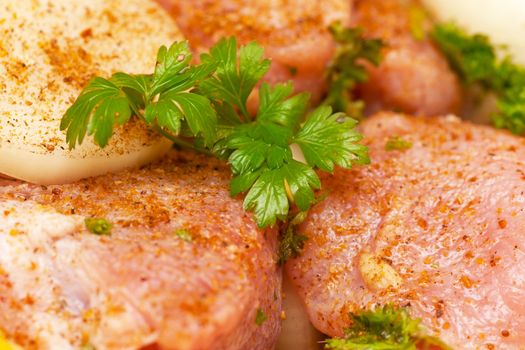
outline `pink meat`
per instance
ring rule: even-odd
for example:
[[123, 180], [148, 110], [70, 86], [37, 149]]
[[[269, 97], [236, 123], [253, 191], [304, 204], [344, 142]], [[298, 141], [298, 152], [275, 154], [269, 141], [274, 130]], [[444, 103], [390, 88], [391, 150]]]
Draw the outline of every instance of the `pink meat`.
[[352, 24], [364, 28], [366, 36], [383, 39], [386, 45], [383, 51], [383, 59], [379, 67], [369, 67], [369, 81], [360, 88], [360, 94], [367, 104], [367, 111], [371, 113], [386, 109], [405, 112], [411, 114], [432, 116], [445, 114], [458, 111], [461, 103], [461, 89], [457, 78], [449, 67], [445, 58], [428, 37], [419, 38], [416, 36], [426, 33], [431, 27], [430, 21], [424, 18], [424, 13], [417, 0], [404, 1], [396, 0], [354, 0]]
[[273, 61], [271, 70], [265, 79], [271, 83], [293, 80], [297, 91], [309, 91], [317, 101], [325, 91], [324, 72], [334, 53], [334, 44], [328, 29], [329, 24], [338, 21], [348, 25], [350, 18], [350, 4], [348, 0], [219, 0], [156, 0], [172, 13], [180, 28], [194, 48], [199, 52], [210, 47], [222, 37], [235, 36], [242, 45], [255, 40], [264, 46], [266, 55]]
[[[312, 322], [321, 331], [331, 336], [340, 336], [348, 322], [348, 313], [379, 304], [409, 305], [413, 316], [420, 317], [428, 328], [455, 349], [523, 349], [525, 334], [525, 249], [525, 140], [491, 128], [462, 122], [453, 117], [421, 119], [384, 112], [364, 122], [362, 128], [371, 152], [372, 164], [349, 171], [339, 170], [323, 178], [324, 190], [330, 196], [311, 211], [307, 220], [299, 230], [310, 238], [301, 257], [288, 263], [286, 269], [303, 299]], [[414, 144], [409, 150], [385, 151], [385, 145], [393, 137], [399, 137]]]
[[265, 79], [272, 83], [293, 80], [298, 91], [310, 91], [315, 102], [326, 92], [325, 69], [334, 55], [334, 43], [327, 29], [332, 22], [339, 21], [346, 25], [350, 24], [364, 28], [366, 36], [382, 38], [387, 46], [383, 51], [383, 62], [378, 68], [369, 66], [370, 80], [359, 89], [360, 96], [367, 102], [367, 109], [369, 113], [384, 109], [390, 109], [418, 115], [439, 115], [457, 111], [461, 103], [461, 90], [458, 80], [449, 67], [446, 60], [428, 38], [418, 39], [414, 37], [413, 28], [419, 25], [428, 32], [431, 22], [420, 18], [423, 13], [418, 1], [379, 0], [332, 0], [328, 1], [310, 0], [267, 0], [263, 1], [247, 0], [156, 0], [171, 12], [192, 46], [198, 51], [205, 50], [222, 37], [235, 36], [244, 44], [255, 40], [265, 47], [267, 56], [273, 59], [272, 68]]
[[[85, 180], [69, 185], [41, 187], [4, 180], [0, 189], [0, 329], [26, 349], [78, 349], [89, 344], [98, 350], [145, 349], [271, 349], [280, 330], [280, 273], [276, 263], [276, 232], [258, 230], [248, 214], [242, 210], [242, 201], [230, 198], [227, 185], [230, 175], [225, 166], [213, 160], [188, 154], [173, 154], [162, 162], [140, 169]], [[112, 236], [97, 236], [86, 231], [84, 217], [105, 217], [113, 223]], [[259, 309], [268, 319], [259, 325], [255, 322]], [[191, 236], [190, 243], [177, 234], [181, 229]]]

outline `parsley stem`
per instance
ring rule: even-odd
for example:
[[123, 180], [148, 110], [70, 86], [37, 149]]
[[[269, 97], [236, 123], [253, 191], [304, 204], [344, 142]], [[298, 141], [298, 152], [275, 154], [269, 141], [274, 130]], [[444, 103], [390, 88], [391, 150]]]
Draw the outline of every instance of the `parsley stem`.
[[213, 156], [213, 153], [206, 149], [197, 146], [193, 143], [184, 140], [168, 132], [167, 132], [157, 125], [154, 127], [155, 131], [156, 131], [171, 141], [176, 145], [184, 149], [190, 149], [206, 155]]
[[246, 123], [250, 122], [252, 118], [251, 117], [245, 105], [246, 104], [241, 103], [239, 107]]

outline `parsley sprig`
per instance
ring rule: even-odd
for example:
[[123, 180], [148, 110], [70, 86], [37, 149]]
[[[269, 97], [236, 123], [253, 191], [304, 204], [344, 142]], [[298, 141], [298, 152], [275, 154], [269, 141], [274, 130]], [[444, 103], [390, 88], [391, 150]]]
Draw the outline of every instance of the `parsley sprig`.
[[492, 116], [492, 122], [496, 127], [507, 129], [516, 134], [521, 135], [525, 134], [525, 68], [514, 63], [509, 55], [500, 60], [496, 47], [492, 44], [487, 36], [480, 34], [471, 35], [453, 23], [437, 24], [432, 33], [432, 37], [447, 57], [451, 65], [467, 85], [477, 84], [487, 90], [495, 93], [498, 99], [498, 107], [499, 111]]
[[96, 144], [104, 148], [112, 137], [115, 125], [123, 125], [130, 121], [131, 116], [135, 115], [151, 127], [176, 136], [180, 135], [183, 128], [189, 136], [201, 136], [210, 147], [216, 139], [216, 115], [208, 98], [202, 95], [195, 93], [194, 89], [199, 82], [210, 75], [215, 69], [212, 64], [191, 65], [192, 55], [186, 42], [176, 42], [169, 48], [162, 46], [158, 52], [155, 70], [152, 75], [132, 75], [118, 72], [108, 79], [97, 77], [92, 80], [65, 114], [60, 125], [61, 130], [67, 130], [66, 139], [71, 149], [82, 143], [86, 135], [93, 136]]
[[354, 314], [350, 314], [351, 323], [350, 327], [345, 330], [345, 336], [342, 338], [335, 338], [327, 340], [325, 345], [325, 349], [338, 350], [355, 350], [359, 349], [374, 350], [398, 350], [400, 349], [409, 350], [439, 348], [445, 350], [450, 350], [451, 348], [437, 338], [426, 334], [419, 319], [413, 319], [406, 308], [399, 308], [392, 305], [386, 305], [373, 310], [369, 310]]
[[[244, 208], [254, 212], [259, 227], [273, 226], [277, 220], [285, 220], [292, 205], [305, 212], [316, 200], [315, 191], [322, 185], [315, 170], [332, 171], [336, 165], [346, 168], [368, 162], [367, 148], [359, 143], [362, 137], [355, 128], [357, 122], [342, 113], [332, 113], [332, 107], [322, 106], [308, 113], [309, 95], [304, 93], [294, 95], [292, 83], [270, 85], [260, 81], [270, 68], [270, 61], [263, 58], [263, 49], [255, 42], [239, 48], [234, 38], [220, 40], [208, 53], [201, 56], [200, 64], [192, 65], [192, 56], [186, 42], [176, 42], [170, 48], [162, 47], [159, 51], [154, 73], [150, 75], [133, 75], [118, 73], [107, 79], [97, 77], [92, 80], [62, 118], [61, 129], [67, 130], [67, 141], [71, 149], [83, 142], [86, 135], [93, 136], [95, 143], [102, 147], [107, 145], [116, 126], [123, 126], [134, 116], [173, 141], [191, 145], [196, 149], [205, 150], [229, 162], [232, 171], [231, 192], [233, 196], [246, 192]], [[258, 86], [259, 107], [254, 116], [249, 110], [248, 101]], [[292, 145], [298, 146], [304, 155], [305, 163], [294, 159], [291, 149]]]

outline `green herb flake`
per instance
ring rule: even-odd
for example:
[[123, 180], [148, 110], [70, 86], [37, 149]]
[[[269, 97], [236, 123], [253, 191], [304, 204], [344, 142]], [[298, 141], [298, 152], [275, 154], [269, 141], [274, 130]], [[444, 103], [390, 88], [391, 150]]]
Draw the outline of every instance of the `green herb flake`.
[[267, 316], [261, 308], [259, 308], [256, 313], [255, 322], [257, 326], [261, 326], [261, 325], [268, 320]]
[[374, 309], [354, 314], [350, 313], [351, 326], [345, 330], [345, 336], [342, 338], [335, 338], [327, 340], [325, 344], [325, 349], [338, 350], [354, 350], [358, 349], [367, 350], [396, 350], [400, 349], [409, 350], [425, 349], [434, 346], [444, 350], [451, 350], [451, 348], [437, 338], [426, 334], [425, 330], [421, 324], [421, 320], [411, 318], [406, 308], [399, 308], [392, 305], [388, 305]]
[[378, 39], [366, 39], [361, 28], [346, 28], [341, 23], [337, 22], [330, 26], [331, 33], [336, 43], [336, 53], [327, 72], [326, 79], [328, 87], [328, 93], [323, 104], [331, 106], [335, 112], [343, 112], [354, 118], [361, 119], [364, 105], [362, 101], [353, 98], [352, 91], [356, 84], [362, 83], [368, 80], [368, 73], [363, 63], [366, 62], [378, 66], [381, 60], [381, 50], [385, 43]]
[[103, 218], [85, 218], [85, 225], [88, 230], [89, 231], [93, 234], [101, 236], [109, 236], [111, 235], [112, 225], [109, 221]]
[[297, 226], [305, 220], [307, 212], [300, 212], [287, 223], [284, 233], [281, 238], [279, 246], [278, 261], [278, 265], [282, 266], [290, 259], [298, 257], [301, 253], [303, 249], [304, 245], [309, 238], [297, 232]]
[[182, 240], [186, 242], [191, 243], [193, 239], [193, 236], [188, 231], [183, 229], [180, 229], [175, 231], [175, 235], [179, 237]]
[[508, 129], [515, 134], [521, 135], [525, 134], [525, 68], [514, 63], [510, 56], [498, 51], [496, 46], [492, 44], [487, 36], [480, 34], [471, 35], [453, 23], [437, 24], [433, 29], [432, 37], [447, 58], [451, 66], [458, 74], [467, 86], [475, 85], [480, 86], [485, 90], [493, 92], [497, 98], [498, 112], [492, 116], [492, 122], [498, 128]]
[[394, 136], [387, 141], [385, 145], [385, 150], [388, 151], [404, 151], [409, 149], [413, 147], [413, 143], [400, 137]]
[[298, 73], [298, 69], [296, 67], [290, 66], [289, 65], [288, 70], [292, 77], [295, 77]]

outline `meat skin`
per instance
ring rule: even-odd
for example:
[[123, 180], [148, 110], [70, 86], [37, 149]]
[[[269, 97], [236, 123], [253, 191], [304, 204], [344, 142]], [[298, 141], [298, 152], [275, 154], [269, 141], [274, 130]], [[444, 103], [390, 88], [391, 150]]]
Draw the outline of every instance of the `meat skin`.
[[424, 36], [431, 28], [431, 22], [423, 17], [424, 12], [418, 1], [380, 0], [357, 0], [353, 2], [352, 21], [353, 25], [363, 28], [366, 36], [376, 38], [380, 38], [385, 42], [382, 61], [378, 67], [368, 66], [369, 80], [359, 88], [360, 95], [367, 104], [367, 112], [372, 113], [387, 109], [416, 115], [433, 116], [457, 112], [461, 105], [462, 90], [457, 78], [449, 66], [445, 58], [428, 37], [416, 38], [414, 34], [414, 26], [418, 26]]
[[[525, 336], [525, 240], [523, 233], [525, 214], [525, 140], [491, 128], [462, 122], [455, 117], [425, 119], [390, 113], [383, 113], [366, 120], [361, 127], [371, 153], [372, 164], [347, 171], [337, 170], [334, 175], [324, 175], [322, 179], [327, 199], [313, 208], [299, 231], [309, 238], [300, 258], [288, 262], [286, 269], [306, 306], [311, 320], [318, 329], [331, 336], [340, 336], [348, 323], [348, 313], [379, 304], [394, 303], [401, 306], [409, 305], [413, 317], [421, 317], [426, 327], [455, 349], [523, 349]], [[400, 137], [414, 144], [409, 150], [385, 151], [385, 144], [393, 137]]]
[[[242, 201], [230, 198], [227, 186], [230, 176], [226, 166], [214, 160], [185, 153], [174, 153], [161, 162], [142, 168], [80, 181], [69, 185], [43, 187], [5, 180], [0, 188], [0, 329], [27, 350], [36, 349], [77, 349], [89, 343], [99, 350], [144, 349], [272, 349], [280, 329], [281, 275], [276, 263], [276, 232], [272, 230], [260, 231], [249, 215], [242, 210]], [[97, 236], [86, 231], [84, 217], [104, 217], [113, 223], [112, 236]], [[254, 320], [259, 308], [269, 318], [259, 327]], [[177, 235], [177, 230], [184, 230], [192, 236], [190, 243]]]

